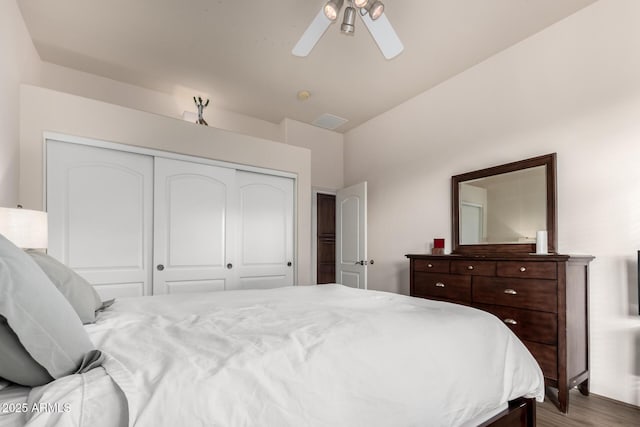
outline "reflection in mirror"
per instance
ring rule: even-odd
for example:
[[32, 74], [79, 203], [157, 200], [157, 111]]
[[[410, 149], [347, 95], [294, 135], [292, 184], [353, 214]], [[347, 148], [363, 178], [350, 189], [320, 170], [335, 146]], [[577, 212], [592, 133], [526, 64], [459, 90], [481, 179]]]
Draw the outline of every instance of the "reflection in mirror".
[[536, 230], [547, 230], [546, 216], [547, 218], [546, 169], [545, 165], [466, 181], [459, 183], [459, 227], [460, 245], [486, 244], [535, 243]]

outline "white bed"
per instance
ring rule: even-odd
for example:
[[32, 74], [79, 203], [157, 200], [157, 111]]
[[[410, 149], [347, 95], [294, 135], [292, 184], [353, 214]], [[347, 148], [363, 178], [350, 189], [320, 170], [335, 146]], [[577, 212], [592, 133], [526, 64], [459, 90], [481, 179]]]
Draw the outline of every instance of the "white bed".
[[22, 409], [27, 402], [27, 399], [31, 388], [17, 385], [14, 385], [0, 379], [0, 427], [16, 427], [24, 425], [25, 419], [22, 414]]
[[121, 299], [99, 315], [95, 324], [84, 325], [94, 345], [108, 356], [103, 366], [83, 374], [68, 375], [44, 386], [34, 388], [29, 395], [28, 405], [44, 403], [64, 410], [31, 412], [27, 425], [93, 426], [176, 426], [443, 426], [478, 425], [506, 407], [508, 401], [524, 396], [542, 401], [544, 394], [543, 374], [532, 356], [507, 327], [490, 314], [467, 307], [382, 292], [358, 290], [338, 285], [325, 285]]

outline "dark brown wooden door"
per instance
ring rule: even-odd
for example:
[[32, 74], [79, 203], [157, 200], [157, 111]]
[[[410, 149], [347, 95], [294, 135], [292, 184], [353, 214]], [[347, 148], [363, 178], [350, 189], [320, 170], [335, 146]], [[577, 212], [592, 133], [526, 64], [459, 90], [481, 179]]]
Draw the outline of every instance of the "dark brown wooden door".
[[335, 283], [335, 252], [336, 230], [336, 199], [335, 195], [317, 193], [317, 284], [331, 283]]

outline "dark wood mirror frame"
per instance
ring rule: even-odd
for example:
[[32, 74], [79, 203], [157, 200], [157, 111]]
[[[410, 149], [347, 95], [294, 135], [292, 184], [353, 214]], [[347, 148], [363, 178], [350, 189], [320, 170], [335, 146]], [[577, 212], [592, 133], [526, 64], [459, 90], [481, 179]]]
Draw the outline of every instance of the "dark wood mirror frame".
[[542, 166], [546, 166], [546, 218], [548, 238], [548, 252], [552, 254], [556, 253], [557, 247], [556, 170], [556, 153], [550, 154], [475, 171], [457, 175], [452, 177], [452, 240], [453, 244], [452, 251], [455, 254], [478, 255], [513, 254], [521, 255], [536, 252], [535, 243], [484, 244], [462, 245], [459, 240], [459, 184], [466, 181]]

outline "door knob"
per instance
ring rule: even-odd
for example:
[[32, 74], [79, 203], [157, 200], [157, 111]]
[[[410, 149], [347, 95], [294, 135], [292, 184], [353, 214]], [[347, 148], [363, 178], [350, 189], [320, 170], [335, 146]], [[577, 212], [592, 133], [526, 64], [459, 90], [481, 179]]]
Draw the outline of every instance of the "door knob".
[[374, 260], [373, 259], [369, 261], [369, 264], [373, 265], [374, 264]]
[[227, 269], [232, 269], [233, 266], [232, 263], [228, 263], [226, 266]]
[[157, 266], [157, 270], [159, 271], [163, 271], [165, 267], [163, 266], [165, 265], [159, 264]]
[[288, 263], [287, 261], [287, 266], [290, 267], [292, 266], [292, 262], [290, 260]]

